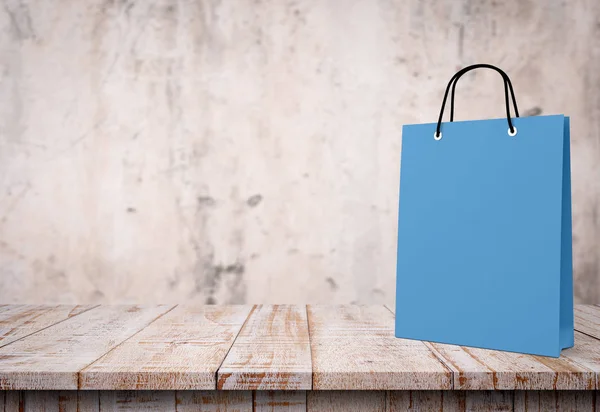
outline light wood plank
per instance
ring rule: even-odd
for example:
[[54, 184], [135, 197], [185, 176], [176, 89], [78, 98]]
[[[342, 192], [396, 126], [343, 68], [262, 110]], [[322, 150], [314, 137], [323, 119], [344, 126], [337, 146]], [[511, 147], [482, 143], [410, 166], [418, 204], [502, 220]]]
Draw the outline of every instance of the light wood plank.
[[253, 395], [251, 391], [216, 391], [177, 391], [176, 398], [177, 412], [253, 412]]
[[216, 389], [216, 373], [251, 310], [251, 306], [179, 306], [150, 325], [139, 333], [80, 372], [80, 389], [174, 389], [178, 390], [195, 389]]
[[394, 338], [394, 315], [383, 306], [317, 306], [309, 305], [308, 309], [313, 365], [313, 389], [374, 390], [382, 389], [391, 390], [416, 389], [452, 389], [452, 376], [450, 370], [443, 365], [423, 342], [419, 341]]
[[583, 412], [594, 411], [596, 398], [597, 394], [592, 391], [514, 391], [514, 412], [560, 412], [564, 411]]
[[99, 391], [99, 408], [100, 412], [138, 412], [167, 412], [176, 411], [175, 391]]
[[256, 391], [254, 397], [254, 412], [305, 412], [307, 409], [306, 398], [307, 400], [307, 391]]
[[0, 348], [0, 389], [16, 390], [21, 389], [51, 390], [78, 389], [78, 372], [139, 331], [173, 307], [162, 305], [141, 306], [127, 305], [100, 307], [93, 309], [22, 339]]
[[560, 359], [527, 355], [515, 353], [435, 343], [427, 343], [454, 373], [454, 388], [462, 390], [522, 390], [595, 389], [596, 372], [593, 368], [598, 369], [593, 363], [597, 357], [591, 349], [595, 347], [596, 342], [590, 342], [590, 338], [581, 334], [576, 334], [576, 346], [572, 349], [564, 351]]
[[[596, 389], [599, 374], [600, 341], [575, 332], [576, 344], [573, 348], [563, 351], [559, 359], [537, 356], [444, 344], [424, 342], [454, 373], [454, 389], [475, 390], [508, 389], [567, 389], [571, 390], [580, 389]], [[394, 314], [394, 308], [386, 305], [389, 310]]]
[[17, 340], [48, 327], [82, 313], [95, 307], [94, 305], [57, 305], [53, 306], [41, 305], [9, 305], [0, 314], [0, 347], [7, 345]]
[[[574, 347], [562, 351], [560, 359], [545, 358], [537, 356], [536, 359], [542, 362], [560, 372], [558, 368], [562, 366], [562, 362], [568, 363], [576, 369], [580, 371], [585, 370], [590, 370], [595, 372], [596, 378], [594, 384], [589, 383], [587, 387], [562, 387], [558, 384], [556, 389], [585, 389], [589, 390], [599, 388], [600, 368], [600, 340], [589, 336], [575, 330], [575, 343]], [[561, 361], [560, 366], [555, 367], [553, 366]], [[568, 374], [574, 373], [569, 370]]]
[[576, 330], [596, 338], [600, 339], [600, 307], [593, 305], [576, 305], [574, 308], [574, 314], [575, 328]]
[[386, 391], [311, 391], [307, 393], [307, 412], [386, 412]]
[[465, 411], [465, 392], [461, 391], [389, 391], [387, 395], [387, 403], [386, 412], [393, 412], [432, 411], [454, 412]]
[[311, 376], [312, 370], [310, 346], [306, 310], [304, 306], [281, 305], [265, 306], [259, 305], [254, 308], [218, 372], [218, 389], [283, 390], [296, 390], [311, 389], [312, 380]]

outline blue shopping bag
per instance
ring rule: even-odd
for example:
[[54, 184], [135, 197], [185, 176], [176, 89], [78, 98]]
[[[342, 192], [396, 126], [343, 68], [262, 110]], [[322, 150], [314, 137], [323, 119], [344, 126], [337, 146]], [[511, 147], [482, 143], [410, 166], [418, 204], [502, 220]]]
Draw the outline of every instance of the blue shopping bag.
[[[437, 123], [403, 126], [402, 140], [397, 258], [396, 337], [559, 357], [561, 349], [574, 345], [572, 266], [572, 245], [569, 117], [558, 115], [519, 118], [513, 88], [509, 78], [502, 70], [488, 64], [478, 64], [464, 68], [454, 75], [447, 87]], [[454, 86], [463, 74], [475, 68], [492, 68], [502, 74], [505, 90], [506, 118], [489, 120], [453, 121]], [[442, 122], [443, 111], [451, 85], [452, 89], [450, 122]], [[516, 117], [511, 117], [509, 89]]]

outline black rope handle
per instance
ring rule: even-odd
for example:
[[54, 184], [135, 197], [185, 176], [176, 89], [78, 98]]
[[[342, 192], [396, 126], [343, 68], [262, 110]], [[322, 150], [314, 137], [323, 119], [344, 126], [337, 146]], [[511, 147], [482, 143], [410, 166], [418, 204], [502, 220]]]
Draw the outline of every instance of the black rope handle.
[[456, 84], [459, 78], [467, 72], [479, 68], [486, 68], [495, 70], [503, 77], [505, 92], [505, 101], [507, 117], [507, 121], [510, 133], [514, 133], [515, 131], [511, 118], [508, 92], [509, 88], [511, 95], [516, 117], [519, 117], [514, 90], [511, 81], [504, 71], [495, 66], [487, 64], [476, 64], [474, 65], [468, 66], [460, 70], [452, 77], [447, 86], [444, 96], [437, 124], [435, 135], [436, 138], [441, 136], [441, 126], [443, 114], [450, 87], [452, 86], [451, 109], [451, 121], [453, 121], [454, 95]]
[[[505, 72], [501, 71], [500, 73], [503, 77], [504, 81], [505, 95], [506, 93], [507, 84], [509, 88], [515, 113], [515, 117], [519, 118], [519, 114], [515, 96], [512, 84]], [[466, 73], [466, 72], [458, 76], [455, 76], [453, 85], [452, 86], [450, 102], [450, 122], [453, 122], [454, 114], [454, 102], [455, 92], [456, 86], [460, 77]]]

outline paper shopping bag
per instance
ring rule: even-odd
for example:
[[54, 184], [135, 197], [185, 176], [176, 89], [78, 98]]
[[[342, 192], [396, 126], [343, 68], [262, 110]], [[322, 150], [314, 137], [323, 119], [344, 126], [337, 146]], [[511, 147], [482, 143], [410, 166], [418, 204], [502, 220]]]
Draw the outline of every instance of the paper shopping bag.
[[[562, 115], [519, 118], [512, 83], [503, 71], [491, 65], [479, 64], [460, 70], [448, 84], [437, 123], [403, 126], [397, 252], [396, 337], [559, 357], [561, 349], [574, 345], [573, 312], [570, 153], [569, 117]], [[492, 68], [502, 74], [505, 90], [506, 118], [489, 120], [453, 121], [454, 88], [461, 75], [475, 68]], [[452, 85], [451, 122], [442, 122], [443, 110]], [[511, 118], [510, 99], [516, 115]]]

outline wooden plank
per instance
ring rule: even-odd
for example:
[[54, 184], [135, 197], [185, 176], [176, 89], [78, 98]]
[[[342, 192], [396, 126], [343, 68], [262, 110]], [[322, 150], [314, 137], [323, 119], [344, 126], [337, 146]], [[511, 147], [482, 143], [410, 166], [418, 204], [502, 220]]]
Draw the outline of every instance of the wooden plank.
[[281, 305], [265, 306], [259, 305], [254, 308], [242, 329], [218, 372], [218, 389], [257, 390], [296, 390], [311, 389], [312, 381], [312, 367], [306, 310], [304, 306]]
[[456, 412], [465, 410], [465, 392], [461, 391], [389, 391], [387, 395], [387, 402], [386, 411], [389, 412], [431, 411]]
[[166, 411], [189, 412], [253, 412], [253, 396], [251, 391], [99, 391], [89, 391], [12, 391], [0, 392], [0, 411], [13, 412], [36, 412], [40, 411], [53, 412], [109, 412], [116, 411]]
[[386, 412], [386, 391], [309, 391], [307, 394], [307, 412]]
[[435, 343], [427, 343], [454, 373], [454, 388], [460, 390], [522, 390], [595, 389], [596, 371], [600, 365], [594, 366], [599, 348], [595, 346], [597, 342], [590, 342], [591, 338], [581, 334], [576, 334], [576, 346], [564, 352], [559, 359], [526, 355], [515, 353]]
[[4, 412], [20, 412], [24, 411], [24, 397], [22, 392], [18, 391], [5, 391], [4, 404]]
[[513, 391], [467, 391], [465, 394], [465, 411], [482, 412], [492, 412], [513, 411]]
[[84, 391], [77, 391], [78, 404], [78, 408], [77, 412], [100, 412], [100, 401], [99, 397], [101, 392], [90, 390], [86, 390]]
[[564, 411], [585, 412], [596, 410], [595, 405], [597, 394], [592, 391], [514, 391], [514, 412], [560, 412]]
[[306, 398], [307, 400], [307, 391], [256, 391], [254, 395], [254, 412], [305, 412], [307, 409]]
[[176, 404], [175, 391], [99, 391], [99, 412], [132, 412], [136, 411], [153, 412], [165, 412], [176, 411]]
[[177, 412], [253, 412], [253, 395], [251, 391], [176, 391], [176, 408]]
[[216, 389], [216, 373], [251, 310], [251, 306], [179, 306], [162, 317], [133, 337], [80, 372], [80, 389], [174, 389], [178, 390], [195, 389]]
[[452, 389], [452, 376], [450, 370], [443, 365], [423, 342], [419, 341], [394, 338], [394, 315], [383, 306], [318, 306], [308, 305], [308, 314], [313, 364], [313, 389], [373, 390]]
[[82, 313], [95, 307], [94, 305], [57, 305], [53, 306], [41, 305], [8, 305], [0, 314], [0, 347], [7, 345], [17, 340], [48, 327]]
[[99, 358], [172, 308], [171, 306], [161, 305], [139, 306], [133, 304], [123, 306], [102, 306], [86, 312], [15, 342], [0, 349], [0, 389], [17, 390], [21, 389], [52, 390], [78, 389], [78, 372]]
[[23, 391], [24, 403], [24, 412], [34, 411], [55, 412], [78, 412], [78, 399], [76, 391]]
[[593, 305], [575, 305], [574, 312], [575, 329], [578, 331], [599, 339], [600, 339], [600, 307]]
[[[551, 389], [555, 390], [566, 389], [571, 390], [596, 389], [600, 373], [600, 341], [575, 331], [576, 343], [574, 347], [563, 351], [559, 359], [537, 356], [435, 343], [424, 342], [454, 373], [454, 389], [472, 390], [513, 389], [526, 390]], [[387, 307], [393, 313], [393, 307]]]
[[600, 385], [598, 381], [600, 377], [600, 340], [589, 336], [575, 330], [575, 343], [574, 347], [562, 351], [559, 361], [551, 358], [537, 357], [535, 358], [551, 367], [555, 364], [562, 361], [567, 362], [580, 370], [589, 370], [594, 371], [596, 376], [594, 384], [590, 383], [585, 387], [576, 387], [570, 388], [557, 385], [557, 389], [597, 389]]

